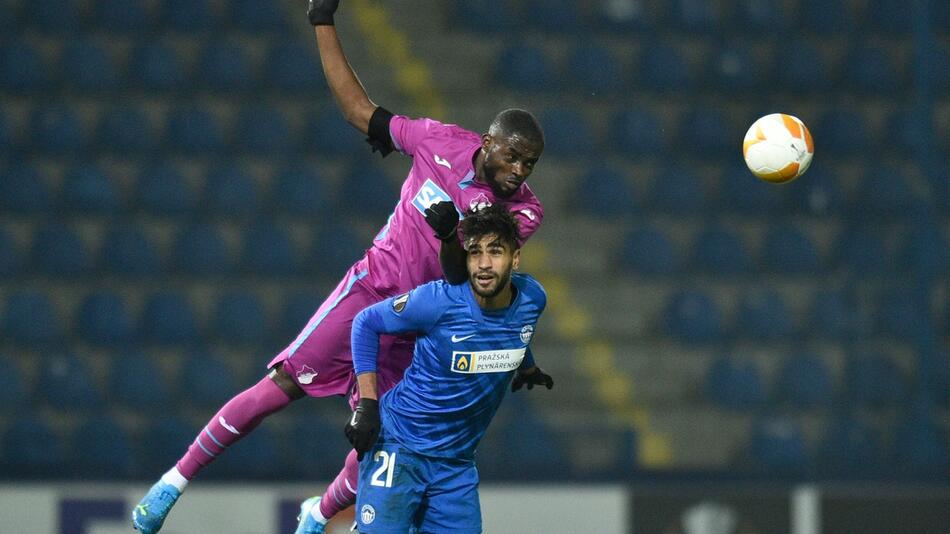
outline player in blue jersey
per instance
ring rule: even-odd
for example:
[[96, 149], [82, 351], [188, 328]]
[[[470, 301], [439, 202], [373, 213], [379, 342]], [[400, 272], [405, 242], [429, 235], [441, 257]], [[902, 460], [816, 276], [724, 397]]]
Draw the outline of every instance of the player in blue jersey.
[[[458, 285], [436, 280], [366, 308], [355, 318], [352, 328], [352, 352], [361, 398], [345, 432], [360, 457], [359, 479], [356, 514], [360, 533], [481, 533], [478, 477], [474, 460], [475, 450], [502, 400], [510, 382], [512, 390], [541, 384], [551, 389], [554, 380], [535, 365], [529, 346], [538, 319], [546, 304], [546, 294], [538, 282], [526, 274], [511, 274], [518, 267], [520, 255], [517, 221], [504, 205], [498, 204], [467, 214], [460, 226], [467, 252], [468, 282]], [[412, 362], [401, 382], [377, 401], [376, 368], [380, 334], [417, 333], [417, 338]]]

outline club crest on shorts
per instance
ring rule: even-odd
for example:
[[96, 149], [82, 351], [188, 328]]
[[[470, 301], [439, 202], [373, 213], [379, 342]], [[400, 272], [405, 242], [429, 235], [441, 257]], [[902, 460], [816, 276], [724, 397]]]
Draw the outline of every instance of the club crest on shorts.
[[521, 330], [520, 335], [521, 341], [527, 345], [530, 341], [534, 332], [534, 327], [531, 325], [525, 325]]
[[374, 507], [368, 504], [364, 504], [360, 511], [360, 519], [363, 524], [371, 524], [375, 519], [376, 513]]
[[394, 298], [392, 302], [392, 307], [395, 312], [400, 313], [405, 307], [409, 298], [409, 293], [405, 293]]
[[314, 378], [318, 375], [317, 371], [307, 365], [303, 365], [301, 369], [296, 374], [297, 381], [301, 384], [308, 385], [312, 383]]

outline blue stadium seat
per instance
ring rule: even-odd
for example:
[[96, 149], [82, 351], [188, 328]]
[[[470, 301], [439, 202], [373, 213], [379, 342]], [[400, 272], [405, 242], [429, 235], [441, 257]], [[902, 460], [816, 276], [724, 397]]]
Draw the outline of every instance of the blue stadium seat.
[[509, 45], [500, 52], [496, 61], [494, 71], [494, 78], [503, 85], [510, 89], [523, 92], [534, 92], [554, 89], [557, 84], [557, 80], [553, 63], [544, 50], [536, 46], [523, 42]]
[[761, 262], [764, 267], [775, 272], [788, 274], [809, 275], [819, 274], [822, 269], [821, 260], [815, 245], [806, 233], [793, 226], [783, 225], [771, 228], [764, 237], [762, 247], [762, 255]]
[[510, 6], [505, 3], [494, 0], [454, 0], [452, 7], [452, 22], [459, 25], [463, 30], [475, 32], [480, 34], [488, 32], [493, 34], [506, 33], [516, 27], [519, 21], [517, 17], [511, 16], [510, 11]]
[[829, 66], [817, 47], [811, 41], [804, 39], [797, 39], [787, 43], [780, 41], [772, 56], [779, 86], [796, 93], [817, 93], [830, 87], [832, 79]]
[[[935, 400], [942, 409], [950, 409], [950, 352], [944, 351], [936, 357], [936, 366], [933, 382], [933, 389]], [[945, 314], [946, 322], [950, 323], [950, 314]], [[944, 333], [950, 331], [950, 328], [945, 328]]]
[[875, 408], [896, 407], [906, 399], [907, 389], [906, 379], [903, 372], [890, 357], [882, 353], [870, 352], [850, 354], [846, 367], [845, 378], [845, 390], [849, 401], [861, 406]]
[[539, 117], [539, 122], [543, 125], [545, 138], [545, 149], [564, 157], [576, 157], [590, 155], [594, 147], [594, 135], [589, 122], [583, 114], [573, 109], [565, 108], [550, 108], [543, 111]]
[[172, 163], [160, 162], [148, 166], [140, 170], [137, 182], [134, 205], [153, 215], [182, 215], [193, 209], [196, 203], [196, 196], [192, 192], [180, 168]]
[[840, 475], [868, 475], [880, 469], [884, 460], [884, 449], [879, 433], [862, 419], [852, 415], [844, 415], [835, 418], [828, 423], [819, 444], [817, 458], [819, 466], [824, 473]]
[[0, 13], [0, 31], [3, 35], [12, 36], [16, 35], [16, 29], [22, 26], [19, 15], [19, 10], [17, 5], [10, 5], [6, 3], [3, 10]]
[[686, 90], [692, 87], [693, 78], [687, 61], [683, 54], [676, 48], [670, 45], [660, 43], [652, 45], [643, 52], [640, 58], [637, 80], [645, 89], [662, 92], [678, 90]]
[[936, 122], [933, 115], [920, 113], [914, 108], [899, 109], [891, 114], [887, 128], [890, 140], [893, 144], [893, 148], [898, 150], [902, 153], [912, 154], [931, 141], [931, 137], [936, 130], [933, 128]]
[[96, 345], [122, 345], [132, 341], [133, 331], [133, 320], [125, 301], [122, 296], [115, 292], [107, 290], [101, 290], [90, 294], [83, 299], [76, 312], [74, 320], [78, 327], [78, 332], [84, 341]]
[[752, 267], [752, 263], [748, 249], [739, 234], [717, 225], [705, 229], [696, 238], [692, 247], [691, 261], [692, 269], [699, 272], [708, 273], [720, 276], [732, 276], [750, 273]]
[[834, 249], [838, 254], [837, 258], [840, 265], [852, 272], [859, 275], [880, 275], [893, 270], [895, 264], [880, 232], [875, 229], [860, 226], [856, 226], [844, 231], [840, 236]]
[[213, 3], [208, 0], [164, 0], [161, 4], [159, 18], [161, 25], [168, 30], [191, 33], [208, 32], [216, 28], [217, 24], [217, 15]]
[[584, 199], [577, 207], [584, 214], [600, 218], [609, 218], [630, 216], [635, 212], [639, 203], [628, 175], [615, 167], [597, 166], [589, 171], [577, 184], [573, 198]]
[[202, 224], [183, 228], [175, 241], [172, 257], [172, 265], [182, 273], [197, 275], [221, 275], [231, 271], [233, 267], [233, 258], [228, 244], [219, 230], [213, 226], [206, 224]]
[[848, 2], [841, 0], [801, 0], [800, 5], [800, 25], [803, 30], [823, 34], [834, 35], [847, 33], [854, 29], [856, 18]]
[[856, 210], [865, 212], [878, 216], [898, 216], [905, 215], [922, 206], [922, 199], [916, 194], [905, 169], [900, 167], [889, 165], [874, 165], [869, 167], [860, 183], [854, 206]]
[[307, 129], [308, 149], [319, 154], [337, 157], [364, 156], [369, 154], [369, 147], [364, 141], [364, 137], [345, 121], [341, 114], [334, 109], [323, 109], [312, 114], [306, 127]]
[[225, 135], [222, 125], [216, 115], [206, 108], [195, 105], [185, 107], [176, 109], [170, 112], [167, 124], [168, 143], [172, 149], [188, 154], [199, 154], [205, 156], [217, 154], [225, 148]]
[[141, 468], [143, 473], [157, 473], [175, 463], [181, 456], [202, 428], [184, 422], [181, 418], [172, 415], [158, 418], [144, 428], [139, 442], [137, 463]]
[[30, 148], [46, 153], [57, 154], [74, 154], [85, 148], [88, 142], [84, 126], [76, 110], [64, 104], [49, 104], [34, 109], [30, 119]]
[[92, 93], [116, 89], [120, 80], [120, 74], [115, 60], [108, 49], [98, 40], [88, 37], [84, 37], [73, 41], [68, 41], [60, 57], [60, 69], [63, 75], [65, 83], [71, 90]]
[[199, 332], [198, 322], [193, 306], [183, 294], [175, 292], [162, 292], [151, 295], [146, 302], [141, 315], [139, 326], [139, 332], [142, 338], [148, 342], [166, 345], [191, 343], [197, 339]]
[[789, 190], [788, 198], [790, 207], [795, 211], [817, 216], [829, 216], [837, 214], [843, 209], [845, 202], [844, 196], [836, 173], [826, 167], [819, 166], [810, 168], [807, 172], [807, 179], [800, 179], [785, 185]]
[[560, 33], [575, 31], [580, 27], [583, 17], [578, 3], [572, 0], [523, 0], [523, 11], [520, 18], [522, 24], [528, 27], [547, 32]]
[[937, 423], [934, 416], [927, 411], [918, 409], [909, 414], [898, 426], [895, 431], [894, 448], [896, 464], [899, 470], [924, 475], [933, 475], [939, 473], [944, 473], [950, 466], [950, 450], [946, 433]]
[[136, 85], [143, 89], [150, 91], [169, 92], [184, 89], [189, 81], [182, 58], [176, 49], [168, 44], [160, 41], [147, 41], [134, 51], [130, 62], [129, 75]]
[[936, 23], [936, 27], [946, 33], [950, 33], [950, 5], [939, 2], [931, 5], [931, 15]]
[[751, 411], [761, 406], [765, 400], [765, 395], [761, 372], [757, 365], [751, 361], [741, 362], [727, 356], [720, 356], [712, 364], [707, 372], [704, 385], [706, 394], [716, 405], [725, 409]]
[[[399, 198], [399, 191], [397, 185], [386, 171], [375, 162], [369, 163], [361, 163], [352, 167], [345, 177], [343, 183], [341, 197], [342, 202], [337, 205], [337, 209], [381, 226], [386, 222], [387, 218], [393, 211]], [[364, 195], [367, 191], [372, 191], [372, 195]]]
[[139, 106], [129, 105], [122, 105], [108, 108], [99, 118], [95, 136], [96, 143], [99, 149], [112, 154], [118, 155], [141, 154], [156, 148], [158, 143], [153, 126], [148, 114]]
[[215, 213], [227, 215], [231, 217], [248, 217], [260, 211], [261, 205], [261, 197], [257, 182], [253, 176], [245, 170], [244, 166], [236, 164], [225, 164], [220, 166], [209, 167], [205, 185], [202, 205], [207, 209]]
[[100, 408], [103, 400], [85, 359], [68, 352], [45, 354], [40, 362], [41, 370], [36, 390], [44, 402], [55, 409], [75, 413], [75, 410], [90, 410]]
[[624, 107], [615, 113], [610, 124], [610, 133], [608, 142], [615, 151], [620, 155], [628, 157], [637, 156], [658, 156], [663, 154], [669, 143], [657, 115], [645, 108], [632, 109]]
[[43, 33], [61, 33], [65, 35], [71, 35], [79, 29], [84, 19], [81, 12], [79, 0], [65, 0], [54, 5], [41, 2], [20, 2], [23, 22], [29, 27]]
[[738, 0], [734, 5], [732, 29], [757, 34], [757, 35], [767, 29], [769, 34], [784, 34], [791, 29], [793, 18], [789, 12], [786, 4], [769, 0]]
[[950, 270], [950, 246], [947, 239], [941, 232], [939, 228], [928, 225], [917, 225], [904, 238], [898, 257], [898, 267], [905, 272], [916, 272], [926, 274], [935, 274], [944, 273]]
[[722, 112], [716, 108], [692, 108], [680, 118], [679, 129], [680, 146], [689, 146], [691, 153], [701, 156], [721, 158], [724, 154], [734, 155], [733, 139], [741, 137]]
[[787, 194], [785, 189], [755, 178], [749, 171], [745, 164], [738, 160], [731, 164], [726, 166], [721, 176], [720, 183], [720, 196], [721, 206], [728, 206], [729, 212], [762, 213], [775, 213], [780, 211], [781, 207], [785, 204], [783, 195]]
[[844, 60], [843, 78], [848, 87], [857, 92], [889, 94], [899, 89], [903, 84], [903, 75], [899, 70], [891, 51], [876, 45], [862, 45], [852, 50]]
[[721, 27], [719, 14], [715, 3], [702, 0], [675, 0], [669, 3], [671, 7], [669, 26], [675, 31], [694, 33], [711, 32]]
[[[0, 49], [0, 89], [17, 93], [27, 94], [48, 89], [52, 81], [52, 70], [47, 59], [40, 48], [23, 39], [4, 44]], [[38, 4], [35, 2], [31, 2], [27, 5]]]
[[33, 346], [48, 346], [62, 339], [63, 329], [56, 309], [46, 293], [30, 290], [16, 291], [9, 295], [6, 302], [6, 310], [3, 316], [3, 337], [15, 343]]
[[12, 358], [0, 355], [0, 414], [13, 414], [18, 410], [28, 406], [31, 395], [31, 388], [19, 366], [14, 362]]
[[94, 0], [90, 19], [95, 27], [113, 33], [141, 34], [149, 27], [149, 14], [146, 0]]
[[567, 65], [567, 72], [571, 82], [576, 89], [582, 89], [585, 93], [604, 94], [613, 93], [622, 88], [624, 83], [623, 71], [617, 59], [611, 50], [598, 44], [588, 43], [580, 43], [571, 50]]
[[241, 109], [237, 119], [237, 125], [233, 133], [236, 148], [241, 151], [258, 155], [273, 157], [288, 152], [293, 149], [295, 139], [292, 135], [285, 116], [278, 107], [266, 105], [255, 105]]
[[259, 223], [246, 229], [243, 236], [243, 251], [241, 255], [241, 269], [249, 273], [268, 275], [287, 275], [295, 273], [301, 264], [299, 253], [289, 231], [284, 227], [271, 222], [269, 223]]
[[229, 23], [234, 25], [237, 29], [253, 33], [260, 33], [277, 32], [288, 28], [284, 20], [284, 11], [282, 6], [275, 2], [261, 2], [257, 0], [238, 0], [229, 5]]
[[877, 309], [877, 325], [880, 332], [902, 339], [910, 340], [922, 332], [923, 328], [932, 321], [932, 315], [929, 310], [929, 302], [921, 302], [911, 293], [906, 291], [892, 290], [881, 296]]
[[250, 89], [255, 82], [250, 58], [244, 46], [237, 40], [231, 40], [221, 41], [213, 39], [205, 44], [198, 61], [198, 83], [204, 88], [219, 92], [228, 93]]
[[296, 217], [313, 218], [319, 217], [326, 213], [330, 206], [334, 204], [333, 194], [327, 178], [320, 173], [319, 166], [302, 163], [292, 164], [279, 170], [276, 174], [270, 201], [274, 211]]
[[319, 69], [312, 68], [320, 62], [314, 47], [309, 44], [305, 45], [292, 41], [280, 41], [271, 48], [264, 63], [265, 72], [262, 81], [266, 89], [274, 89], [283, 93], [300, 93], [312, 97], [316, 95], [329, 95], [329, 90], [325, 80]]
[[740, 46], [728, 45], [716, 51], [715, 56], [710, 59], [706, 76], [714, 83], [715, 87], [724, 92], [731, 93], [738, 91], [746, 91], [754, 89], [769, 81], [764, 69], [760, 67], [749, 50]]
[[218, 300], [215, 309], [213, 328], [214, 335], [222, 341], [234, 344], [258, 344], [263, 341], [268, 325], [263, 305], [255, 293], [240, 291], [223, 294]]
[[707, 195], [703, 182], [699, 175], [689, 166], [677, 164], [672, 164], [660, 168], [655, 175], [649, 196], [650, 201], [645, 204], [661, 211], [676, 213], [698, 213], [704, 211], [708, 206]]
[[253, 479], [266, 480], [273, 479], [275, 473], [281, 475], [283, 457], [280, 453], [279, 441], [276, 432], [264, 424], [256, 428], [254, 432], [229, 448], [226, 454], [221, 455], [215, 465], [215, 469], [208, 470], [209, 475], [223, 479], [234, 480], [242, 480]]
[[[867, 16], [870, 27], [877, 33], [896, 34], [905, 34], [911, 30], [914, 19], [914, 10], [904, 0], [876, 0], [867, 4]], [[936, 8], [936, 4], [933, 4], [932, 10]]]
[[276, 325], [274, 339], [278, 342], [284, 344], [290, 344], [305, 327], [324, 299], [325, 295], [306, 290], [302, 292], [297, 290], [286, 291], [281, 301], [280, 319]]
[[796, 328], [792, 315], [780, 293], [770, 289], [752, 290], [743, 294], [740, 299], [736, 316], [736, 335], [741, 338], [767, 341], [787, 338], [793, 334]]
[[183, 369], [181, 390], [188, 404], [205, 408], [218, 408], [239, 392], [233, 369], [217, 356], [202, 350], [198, 350], [190, 354], [188, 361]]
[[834, 398], [834, 387], [832, 375], [826, 363], [819, 355], [809, 352], [796, 352], [789, 356], [785, 361], [778, 372], [773, 391], [776, 401], [798, 408], [811, 408], [828, 406]]
[[[332, 462], [314, 462], [308, 456], [328, 458], [344, 458], [352, 448], [344, 436], [339, 432], [337, 420], [324, 414], [311, 413], [297, 417], [292, 424], [290, 434], [284, 441], [289, 452], [285, 455], [290, 471], [311, 480], [332, 480], [339, 472], [339, 466], [326, 465]], [[307, 447], [311, 454], [305, 455], [297, 453], [294, 443], [308, 443]]]
[[710, 296], [700, 290], [683, 290], [672, 295], [666, 306], [664, 320], [666, 333], [674, 339], [687, 343], [702, 343], [718, 341], [722, 336], [723, 330], [723, 318], [719, 307]]
[[119, 403], [123, 406], [147, 413], [158, 411], [166, 412], [171, 407], [172, 401], [171, 392], [154, 358], [137, 351], [123, 351], [119, 352], [113, 360], [110, 370], [109, 381], [109, 392], [110, 400]]
[[341, 277], [348, 268], [365, 254], [365, 250], [370, 246], [370, 242], [355, 233], [348, 225], [338, 223], [319, 227], [315, 232], [307, 264], [316, 272], [335, 278]]
[[99, 167], [87, 164], [70, 167], [64, 177], [62, 193], [62, 205], [65, 211], [78, 214], [99, 215], [112, 215], [118, 212], [122, 203], [119, 192], [112, 177], [108, 175]]
[[19, 142], [12, 126], [8, 118], [7, 114], [0, 110], [0, 156], [4, 156], [9, 153], [12, 154], [17, 147]]
[[800, 475], [804, 473], [810, 468], [811, 462], [805, 439], [800, 425], [791, 418], [779, 416], [766, 416], [755, 422], [750, 433], [749, 444], [749, 456], [752, 463], [752, 467], [756, 472], [767, 473], [772, 476], [781, 476]]
[[66, 276], [84, 274], [90, 270], [92, 263], [89, 251], [85, 242], [72, 228], [58, 224], [53, 224], [40, 229], [36, 233], [33, 238], [32, 251], [32, 262], [37, 271], [46, 274]]
[[53, 431], [51, 426], [38, 414], [26, 413], [22, 416], [13, 419], [3, 435], [2, 453], [2, 463], [5, 474], [25, 478], [44, 478], [61, 477], [66, 463], [66, 446], [62, 437]]
[[663, 232], [656, 228], [648, 226], [641, 226], [630, 233], [621, 244], [619, 259], [621, 267], [642, 275], [670, 275], [678, 272], [681, 267], [681, 255], [671, 240]]
[[820, 117], [814, 130], [814, 138], [821, 139], [821, 147], [832, 153], [839, 153], [845, 155], [866, 154], [871, 142], [871, 134], [864, 117], [857, 112], [847, 108], [837, 107], [828, 111]]
[[825, 338], [843, 340], [855, 332], [857, 317], [856, 305], [845, 291], [836, 290], [818, 291], [813, 297], [809, 309], [809, 318], [806, 322], [807, 326], [806, 332], [810, 335]]
[[77, 446], [73, 448], [73, 454], [70, 460], [71, 471], [86, 481], [90, 479], [111, 480], [118, 478], [128, 478], [137, 474], [132, 445], [128, 434], [116, 419], [104, 414], [98, 414], [83, 422], [76, 430], [73, 439]]
[[0, 276], [11, 276], [19, 274], [24, 264], [24, 259], [19, 246], [6, 230], [4, 227], [0, 226]]

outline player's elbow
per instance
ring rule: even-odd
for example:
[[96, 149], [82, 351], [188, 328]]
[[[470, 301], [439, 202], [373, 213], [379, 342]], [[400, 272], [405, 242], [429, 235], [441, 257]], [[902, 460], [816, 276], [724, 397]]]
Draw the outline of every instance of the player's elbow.
[[345, 120], [364, 135], [368, 134], [370, 119], [377, 106], [368, 101], [364, 103], [355, 103], [344, 108], [343, 112]]

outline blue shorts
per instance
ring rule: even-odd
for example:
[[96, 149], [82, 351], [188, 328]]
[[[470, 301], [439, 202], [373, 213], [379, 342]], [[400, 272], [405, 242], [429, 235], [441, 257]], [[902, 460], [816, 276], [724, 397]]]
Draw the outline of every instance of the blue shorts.
[[360, 534], [405, 534], [413, 528], [420, 534], [479, 534], [482, 526], [478, 490], [478, 474], [473, 460], [460, 460], [419, 455], [381, 436], [374, 448], [364, 455], [359, 467], [359, 482], [355, 513]]

